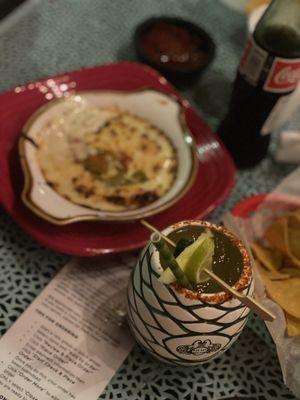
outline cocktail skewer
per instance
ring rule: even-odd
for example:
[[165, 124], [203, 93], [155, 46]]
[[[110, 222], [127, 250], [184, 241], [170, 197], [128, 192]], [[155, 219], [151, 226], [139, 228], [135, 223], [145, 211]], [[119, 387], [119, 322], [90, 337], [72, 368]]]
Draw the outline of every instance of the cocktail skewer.
[[[229, 285], [225, 282], [218, 276], [211, 271], [204, 267], [203, 271], [207, 274], [218, 284], [225, 290], [230, 293], [233, 297], [238, 299], [242, 303], [248, 307], [254, 312], [260, 316], [263, 320], [270, 321], [274, 321], [276, 317], [267, 309], [261, 304], [253, 298], [247, 295], [241, 293]], [[162, 233], [148, 222], [144, 220], [140, 220], [141, 223], [151, 231], [158, 235], [171, 245], [171, 246], [176, 247], [176, 244], [169, 238]]]
[[140, 219], [140, 223], [146, 227], [151, 231], [155, 233], [157, 233], [168, 243], [172, 246], [176, 246], [174, 242], [166, 236], [164, 235], [152, 225], [146, 221], [142, 219], [141, 221]]
[[267, 309], [257, 301], [253, 298], [247, 295], [245, 295], [233, 288], [211, 271], [206, 268], [202, 269], [206, 273], [213, 279], [225, 290], [232, 294], [232, 296], [240, 300], [244, 305], [248, 306], [251, 310], [257, 314], [264, 320], [270, 321], [274, 321], [276, 317]]

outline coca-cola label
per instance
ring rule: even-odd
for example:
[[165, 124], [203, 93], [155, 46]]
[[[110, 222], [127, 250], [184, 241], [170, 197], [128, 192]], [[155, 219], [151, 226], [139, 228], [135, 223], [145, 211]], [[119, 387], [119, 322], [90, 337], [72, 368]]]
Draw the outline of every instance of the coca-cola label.
[[246, 69], [245, 68], [245, 66], [249, 57], [249, 55], [252, 50], [253, 46], [253, 42], [252, 40], [248, 40], [245, 47], [240, 63], [239, 69], [242, 70]]
[[256, 43], [252, 37], [250, 37], [247, 43], [240, 63], [239, 70], [240, 74], [253, 86], [260, 86], [265, 91], [277, 93], [287, 93], [294, 90], [300, 78], [300, 58], [294, 59], [275, 57], [267, 52]]
[[250, 37], [245, 47], [243, 55], [240, 62], [239, 71], [248, 82], [254, 86], [257, 86], [261, 73], [264, 67], [266, 61], [268, 57], [268, 53], [263, 49], [257, 45], [253, 38], [254, 37]]
[[263, 88], [266, 91], [274, 92], [278, 93], [285, 92], [295, 89], [297, 84], [300, 79], [300, 59], [287, 59], [275, 57], [271, 68]]

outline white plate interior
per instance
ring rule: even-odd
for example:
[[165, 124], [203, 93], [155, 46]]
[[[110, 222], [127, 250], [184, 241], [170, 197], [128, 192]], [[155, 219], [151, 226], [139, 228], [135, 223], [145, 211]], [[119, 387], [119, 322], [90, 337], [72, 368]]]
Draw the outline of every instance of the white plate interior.
[[163, 131], [171, 140], [177, 152], [178, 164], [177, 176], [170, 190], [162, 197], [149, 205], [133, 210], [117, 212], [94, 210], [73, 203], [62, 197], [46, 183], [36, 158], [36, 147], [28, 140], [24, 140], [24, 154], [31, 179], [30, 193], [26, 193], [26, 199], [43, 212], [47, 216], [55, 220], [80, 220], [89, 219], [112, 220], [132, 220], [157, 213], [171, 204], [183, 193], [191, 178], [194, 167], [194, 159], [192, 147], [193, 140], [183, 123], [180, 105], [176, 100], [165, 94], [151, 90], [145, 90], [138, 92], [125, 93], [119, 92], [103, 92], [99, 91], [89, 92], [83, 92], [71, 97], [61, 100], [55, 101], [42, 112], [38, 112], [29, 121], [25, 127], [26, 136], [34, 140], [43, 131], [43, 127], [47, 122], [56, 118], [70, 107], [74, 107], [74, 103], [103, 107], [114, 105], [133, 114], [146, 119]]

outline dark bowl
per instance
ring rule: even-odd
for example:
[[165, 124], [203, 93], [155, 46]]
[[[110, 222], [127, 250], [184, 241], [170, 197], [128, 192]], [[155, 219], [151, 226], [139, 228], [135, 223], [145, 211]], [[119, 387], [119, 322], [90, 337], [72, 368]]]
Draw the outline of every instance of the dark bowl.
[[[215, 44], [212, 38], [200, 27], [190, 22], [180, 18], [174, 17], [153, 17], [143, 22], [137, 26], [134, 35], [134, 44], [137, 54], [142, 61], [147, 64], [158, 70], [172, 80], [183, 80], [196, 78], [211, 62], [215, 55]], [[188, 56], [188, 61], [173, 62], [172, 58], [165, 55], [169, 55], [173, 53], [178, 61], [178, 52], [182, 52], [183, 61]], [[161, 61], [163, 56], [165, 61]]]

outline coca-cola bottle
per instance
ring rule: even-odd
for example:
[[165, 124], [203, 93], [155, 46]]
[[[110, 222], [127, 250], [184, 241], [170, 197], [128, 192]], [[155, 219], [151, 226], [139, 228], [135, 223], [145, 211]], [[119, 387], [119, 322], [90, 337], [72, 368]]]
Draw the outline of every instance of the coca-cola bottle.
[[257, 164], [266, 154], [269, 146], [272, 121], [294, 90], [300, 77], [300, 0], [273, 0], [258, 23], [254, 32], [249, 38], [243, 53], [235, 81], [228, 113], [218, 129], [218, 133], [232, 155], [238, 167], [245, 168]]

